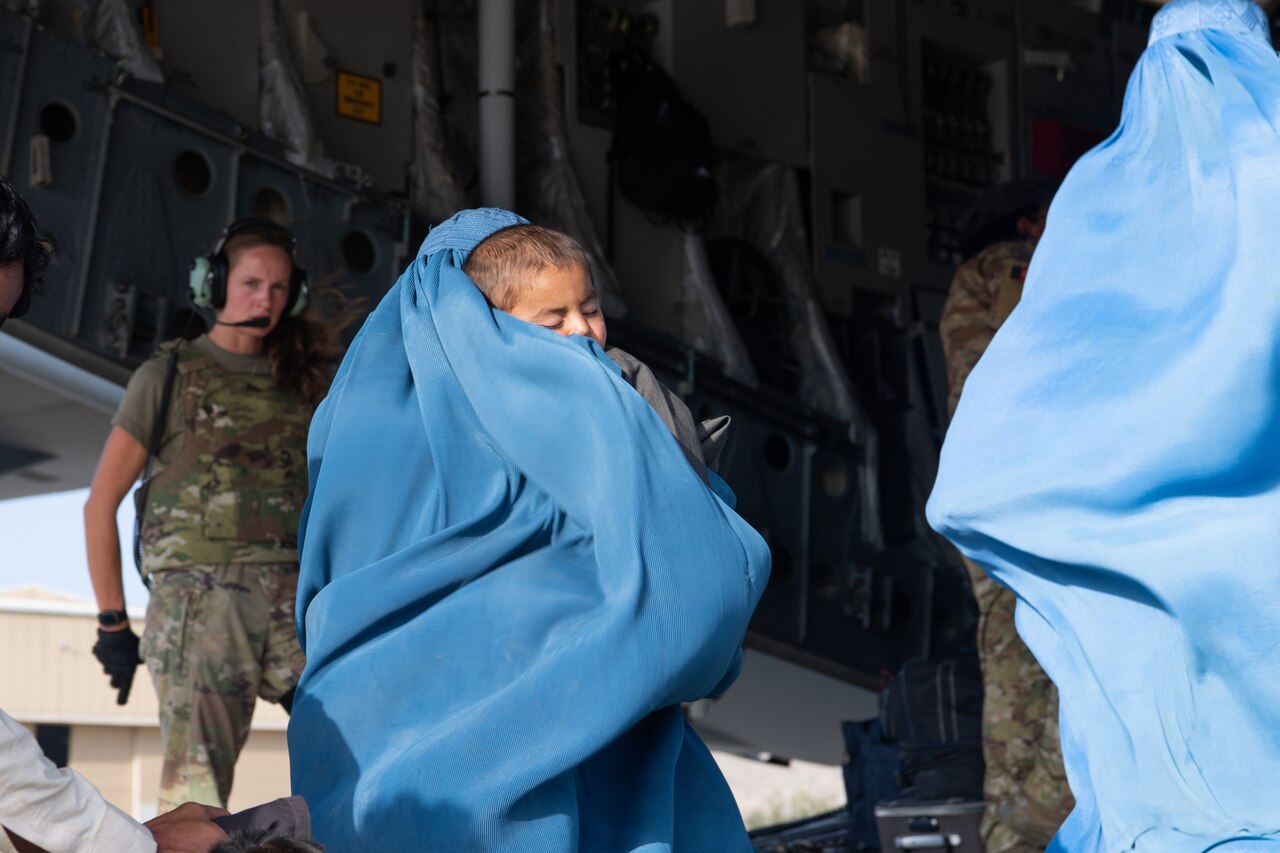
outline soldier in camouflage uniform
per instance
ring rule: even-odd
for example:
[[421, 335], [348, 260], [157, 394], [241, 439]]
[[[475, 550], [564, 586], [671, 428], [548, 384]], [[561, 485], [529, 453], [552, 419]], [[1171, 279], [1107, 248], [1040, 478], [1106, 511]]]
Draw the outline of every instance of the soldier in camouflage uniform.
[[[198, 340], [169, 342], [132, 377], [97, 469], [85, 512], [90, 567], [103, 623], [95, 651], [125, 702], [140, 651], [149, 668], [159, 700], [164, 755], [159, 808], [162, 812], [188, 800], [226, 807], [236, 761], [247, 737], [257, 697], [288, 705], [304, 663], [294, 620], [298, 565], [296, 532], [307, 489], [306, 436], [314, 406], [324, 391], [311, 367], [284, 370], [291, 352], [307, 355], [290, 335], [315, 335], [308, 317], [288, 314], [306, 292], [294, 272], [291, 235], [279, 226], [255, 220], [231, 226], [220, 244], [224, 279], [211, 304], [220, 323]], [[114, 511], [144, 466], [155, 425], [161, 430], [155, 445], [160, 471], [150, 480], [145, 505], [140, 507], [142, 571], [152, 584], [141, 648], [125, 616]], [[173, 375], [165, 422], [158, 422], [169, 375]]]
[[[983, 733], [985, 810], [982, 828], [987, 853], [1029, 853], [1043, 851], [1075, 804], [1066, 781], [1059, 740], [1057, 691], [1017, 634], [1014, 622], [1015, 596], [965, 559], [979, 611], [978, 646], [984, 681]], [[985, 247], [957, 270], [939, 323], [949, 377], [949, 413], [954, 413], [966, 378], [1021, 297], [1023, 281], [1044, 222], [1043, 200], [1030, 188], [1006, 184], [980, 201], [977, 242]]]

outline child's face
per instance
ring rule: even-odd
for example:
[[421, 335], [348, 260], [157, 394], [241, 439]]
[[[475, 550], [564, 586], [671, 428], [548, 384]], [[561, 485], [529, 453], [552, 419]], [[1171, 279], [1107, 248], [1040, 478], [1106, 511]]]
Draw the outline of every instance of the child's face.
[[606, 341], [606, 324], [587, 269], [579, 265], [561, 269], [546, 265], [520, 299], [508, 309], [508, 313], [522, 320], [540, 325], [562, 335], [581, 335], [596, 341], [603, 349]]

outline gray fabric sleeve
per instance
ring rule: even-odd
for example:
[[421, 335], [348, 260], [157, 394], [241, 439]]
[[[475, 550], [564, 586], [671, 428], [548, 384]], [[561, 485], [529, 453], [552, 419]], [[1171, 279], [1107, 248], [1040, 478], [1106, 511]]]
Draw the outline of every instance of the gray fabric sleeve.
[[719, 459], [727, 440], [728, 431], [732, 421], [731, 416], [723, 415], [705, 420], [698, 424], [697, 433], [703, 458], [708, 469], [718, 472], [719, 468]]
[[648, 366], [626, 352], [613, 347], [606, 352], [622, 370], [624, 378], [652, 407], [674, 437], [692, 467], [705, 482], [707, 465], [703, 455], [703, 438], [688, 408], [678, 396], [659, 381]]
[[311, 840], [311, 828], [309, 811], [302, 797], [294, 796], [279, 799], [222, 817], [213, 818], [213, 822], [230, 835], [236, 832], [263, 831], [288, 838], [307, 841]]

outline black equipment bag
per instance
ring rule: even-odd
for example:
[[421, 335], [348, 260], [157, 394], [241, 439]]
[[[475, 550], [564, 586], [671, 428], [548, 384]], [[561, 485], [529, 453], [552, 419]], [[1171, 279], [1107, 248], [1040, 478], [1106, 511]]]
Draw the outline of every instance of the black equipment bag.
[[960, 798], [981, 800], [983, 795], [982, 712], [983, 694], [981, 672], [976, 653], [944, 661], [910, 660], [903, 665], [898, 675], [882, 694], [882, 721], [886, 737], [897, 740], [901, 757], [899, 779], [904, 789], [903, 796], [915, 799], [939, 799]]
[[611, 82], [615, 106], [615, 120], [611, 156], [611, 179], [618, 192], [642, 210], [664, 219], [689, 221], [703, 219], [715, 205], [717, 190], [713, 175], [714, 155], [709, 129], [703, 116], [681, 96], [670, 76], [640, 50], [626, 49], [615, 52], [611, 59]]
[[845, 746], [845, 758], [843, 772], [847, 798], [848, 822], [847, 853], [856, 853], [881, 849], [874, 809], [877, 804], [900, 796], [900, 787], [897, 778], [900, 762], [898, 746], [883, 737], [881, 720], [874, 719], [860, 722], [845, 721], [841, 723]]

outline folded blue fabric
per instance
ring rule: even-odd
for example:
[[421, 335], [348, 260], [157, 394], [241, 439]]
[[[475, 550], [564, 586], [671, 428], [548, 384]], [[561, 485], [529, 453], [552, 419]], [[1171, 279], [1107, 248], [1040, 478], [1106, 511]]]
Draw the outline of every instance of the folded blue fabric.
[[1018, 630], [1060, 690], [1063, 757], [1078, 804], [1050, 849], [1064, 851], [1280, 850], [1280, 686], [1274, 649], [1280, 642], [1280, 306], [1275, 250], [1280, 220], [1280, 64], [1270, 44], [1265, 16], [1248, 0], [1176, 0], [1155, 16], [1149, 45], [1131, 78], [1118, 131], [1075, 165], [1055, 199], [1019, 305], [969, 379], [946, 442], [928, 513], [933, 525], [1018, 596]]
[[769, 557], [763, 540], [702, 482], [652, 408], [626, 383], [600, 347], [583, 338], [565, 338], [491, 309], [460, 268], [469, 252], [485, 235], [523, 220], [501, 210], [465, 211], [431, 232], [418, 257], [369, 318], [353, 343], [314, 421], [309, 443], [310, 493], [303, 521], [298, 611], [300, 635], [307, 657], [289, 728], [293, 789], [311, 805], [314, 836], [334, 850], [547, 851], [746, 851], [750, 849], [737, 807], [711, 755], [685, 722], [678, 703], [717, 694], [736, 677], [746, 625], [768, 576]]

